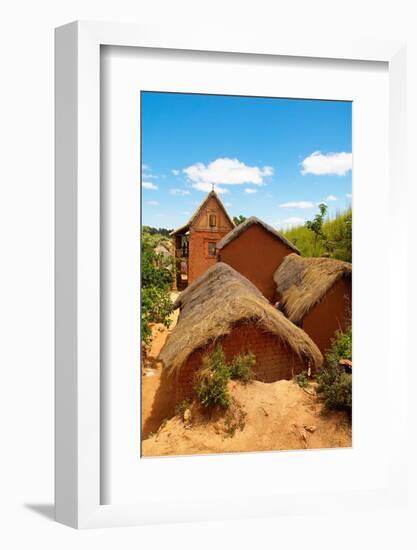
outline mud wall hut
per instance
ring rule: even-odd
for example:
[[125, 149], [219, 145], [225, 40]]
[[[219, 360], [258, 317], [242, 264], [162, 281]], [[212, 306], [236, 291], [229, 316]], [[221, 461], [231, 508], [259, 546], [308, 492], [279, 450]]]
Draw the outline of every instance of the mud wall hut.
[[169, 337], [159, 356], [169, 374], [172, 386], [171, 390], [176, 403], [192, 396], [196, 374], [202, 363], [203, 356], [212, 351], [217, 343], [221, 343], [228, 362], [239, 354], [251, 352], [256, 356], [255, 377], [259, 381], [272, 382], [283, 379], [290, 379], [294, 375], [310, 367], [314, 371], [322, 364], [322, 356], [317, 347], [303, 330], [294, 325], [280, 312], [275, 309], [252, 283], [232, 268], [226, 264], [219, 262], [213, 266], [190, 286], [178, 297], [175, 306], [180, 308], [178, 323]]
[[292, 253], [300, 254], [298, 249], [289, 241], [277, 231], [256, 217], [251, 217], [239, 225], [224, 237], [218, 244], [218, 260], [231, 266], [254, 284], [268, 300], [272, 301], [275, 295], [275, 285], [273, 279], [274, 274], [286, 256]]
[[344, 331], [351, 325], [352, 289], [352, 267], [350, 263], [328, 258], [303, 258], [295, 254], [287, 256], [274, 275], [274, 279], [276, 286], [276, 298], [279, 302], [279, 308], [291, 321], [303, 329], [317, 345], [323, 355], [331, 344], [331, 340], [338, 329]]

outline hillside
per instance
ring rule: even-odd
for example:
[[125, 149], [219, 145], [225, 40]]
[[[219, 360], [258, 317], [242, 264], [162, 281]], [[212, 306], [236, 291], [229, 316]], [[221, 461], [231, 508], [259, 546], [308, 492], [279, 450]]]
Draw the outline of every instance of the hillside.
[[326, 256], [350, 262], [352, 261], [352, 212], [351, 208], [346, 211], [337, 214], [334, 218], [325, 220], [323, 224], [323, 237], [318, 239], [315, 246], [315, 234], [304, 225], [291, 228], [281, 233], [296, 246], [300, 251], [302, 256], [309, 257], [314, 257]]

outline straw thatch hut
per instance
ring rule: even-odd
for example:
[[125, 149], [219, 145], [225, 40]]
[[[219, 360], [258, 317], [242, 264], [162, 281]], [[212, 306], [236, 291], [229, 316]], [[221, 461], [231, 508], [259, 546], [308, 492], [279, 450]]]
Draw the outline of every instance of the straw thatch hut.
[[275, 287], [273, 279], [274, 273], [288, 254], [295, 253], [300, 254], [295, 246], [276, 230], [261, 220], [255, 217], [250, 217], [227, 234], [218, 244], [218, 260], [228, 264], [252, 282], [270, 302], [274, 299]]
[[344, 330], [351, 325], [351, 298], [352, 294], [351, 285], [352, 267], [350, 263], [328, 258], [303, 258], [295, 254], [288, 255], [274, 275], [279, 306], [289, 320], [303, 328], [318, 346], [322, 353], [329, 349], [331, 340], [338, 329]]
[[267, 382], [287, 379], [309, 367], [314, 371], [322, 364], [322, 356], [317, 347], [303, 330], [297, 327], [271, 305], [253, 284], [225, 263], [217, 263], [191, 285], [178, 298], [174, 306], [181, 308], [178, 322], [160, 353], [160, 357], [173, 382], [172, 391], [177, 402], [192, 395], [196, 371], [200, 368], [203, 356], [212, 350], [218, 341], [222, 345], [227, 361], [231, 361], [238, 354], [251, 352], [256, 356], [255, 379]]

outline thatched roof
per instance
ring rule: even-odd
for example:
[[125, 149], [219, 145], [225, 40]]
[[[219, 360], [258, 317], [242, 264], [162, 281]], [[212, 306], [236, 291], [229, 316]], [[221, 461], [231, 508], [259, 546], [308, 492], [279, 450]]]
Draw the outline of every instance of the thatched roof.
[[292, 323], [280, 312], [275, 309], [252, 283], [228, 265], [218, 262], [210, 268], [181, 293], [174, 305], [181, 308], [178, 322], [159, 355], [166, 367], [173, 370], [181, 367], [193, 351], [206, 345], [231, 332], [237, 322], [254, 321], [264, 331], [274, 334], [300, 357], [311, 362], [311, 366], [318, 368], [322, 363], [323, 358], [319, 350], [306, 333]]
[[196, 220], [208, 201], [212, 198], [216, 199], [221, 209], [230, 223], [233, 228], [235, 225], [233, 221], [230, 217], [227, 211], [219, 197], [214, 190], [210, 192], [203, 200], [186, 224], [174, 230], [170, 234], [171, 237], [177, 234], [183, 234], [187, 232], [192, 224]]
[[252, 226], [257, 224], [268, 232], [275, 238], [281, 242], [289, 248], [298, 254], [300, 253], [298, 249], [288, 240], [275, 229], [256, 217], [252, 216], [237, 226], [224, 237], [217, 245], [217, 249], [221, 250], [232, 241], [238, 237]]
[[323, 299], [325, 295], [341, 277], [345, 277], [351, 279], [352, 267], [350, 263], [328, 258], [304, 258], [295, 254], [291, 254], [286, 256], [274, 275], [274, 279], [280, 299], [282, 309], [288, 318], [295, 323], [299, 323], [312, 307]]

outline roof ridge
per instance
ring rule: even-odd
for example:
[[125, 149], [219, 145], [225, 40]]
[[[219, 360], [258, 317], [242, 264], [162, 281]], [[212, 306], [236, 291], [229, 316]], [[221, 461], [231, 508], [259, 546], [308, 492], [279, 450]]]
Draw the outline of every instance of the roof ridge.
[[285, 237], [279, 232], [274, 228], [262, 220], [254, 216], [250, 216], [250, 217], [230, 231], [217, 245], [217, 249], [220, 250], [232, 241], [239, 236], [250, 227], [255, 224], [259, 224], [266, 230], [298, 254], [300, 254], [299, 249]]
[[217, 200], [220, 206], [224, 212], [229, 222], [235, 227], [235, 223], [228, 213], [223, 203], [217, 193], [212, 189], [207, 195], [201, 202], [197, 208], [189, 219], [187, 223], [174, 230], [170, 233], [170, 237], [181, 231], [186, 229], [193, 223], [200, 213], [202, 209], [208, 200], [213, 197]]

